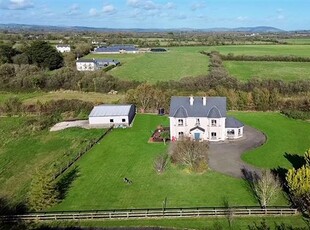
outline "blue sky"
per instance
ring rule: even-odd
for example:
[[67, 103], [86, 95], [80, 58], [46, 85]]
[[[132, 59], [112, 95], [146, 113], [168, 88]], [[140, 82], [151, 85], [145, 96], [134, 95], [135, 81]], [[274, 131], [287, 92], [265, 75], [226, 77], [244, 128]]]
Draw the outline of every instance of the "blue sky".
[[105, 27], [112, 28], [194, 28], [233, 27], [256, 26], [272, 26], [287, 30], [304, 29], [310, 29], [310, 0], [187, 0], [116, 0], [49, 0], [44, 1], [34, 0], [0, 0], [0, 23], [16, 23], [46, 25], [77, 26]]

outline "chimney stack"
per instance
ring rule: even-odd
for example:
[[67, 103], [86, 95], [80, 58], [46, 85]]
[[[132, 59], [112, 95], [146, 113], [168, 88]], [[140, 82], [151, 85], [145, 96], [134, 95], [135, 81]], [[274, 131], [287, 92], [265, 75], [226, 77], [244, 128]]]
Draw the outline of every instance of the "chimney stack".
[[190, 96], [190, 105], [192, 106], [194, 102], [194, 97], [192, 96]]
[[205, 95], [202, 99], [203, 99], [203, 106], [206, 106], [207, 102], [207, 99]]

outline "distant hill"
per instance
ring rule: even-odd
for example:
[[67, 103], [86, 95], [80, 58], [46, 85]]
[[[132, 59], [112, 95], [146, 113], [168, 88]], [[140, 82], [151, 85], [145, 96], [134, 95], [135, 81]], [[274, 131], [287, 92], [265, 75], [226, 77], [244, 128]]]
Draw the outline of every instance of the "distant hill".
[[180, 31], [189, 32], [233, 32], [256, 33], [269, 33], [286, 32], [286, 31], [278, 28], [265, 26], [249, 27], [227, 28], [208, 28], [204, 29], [184, 28], [173, 28], [169, 29], [151, 28], [147, 29], [141, 28], [98, 28], [94, 27], [74, 26], [50, 26], [38, 25], [16, 24], [0, 24], [0, 30], [19, 31], [43, 31], [41, 32], [48, 31], [77, 31], [75, 32], [84, 31], [107, 32], [166, 32], [182, 32]]

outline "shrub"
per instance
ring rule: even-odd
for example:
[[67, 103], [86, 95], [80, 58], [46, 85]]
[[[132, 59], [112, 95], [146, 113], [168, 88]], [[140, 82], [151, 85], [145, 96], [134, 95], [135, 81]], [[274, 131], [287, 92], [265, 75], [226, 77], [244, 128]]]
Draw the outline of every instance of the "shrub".
[[156, 173], [161, 174], [164, 172], [167, 166], [168, 162], [168, 155], [166, 154], [162, 154], [158, 156], [155, 159], [154, 164], [154, 168], [156, 172]]

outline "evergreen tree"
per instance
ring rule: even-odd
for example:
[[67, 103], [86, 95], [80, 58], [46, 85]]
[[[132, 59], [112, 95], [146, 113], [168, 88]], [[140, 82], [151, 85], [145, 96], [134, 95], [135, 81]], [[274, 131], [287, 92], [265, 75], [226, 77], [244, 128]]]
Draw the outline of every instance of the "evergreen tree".
[[57, 69], [63, 66], [63, 57], [56, 49], [46, 42], [44, 41], [36, 41], [31, 44], [31, 46], [27, 49], [27, 53], [31, 63], [38, 65], [40, 68], [52, 70]]

